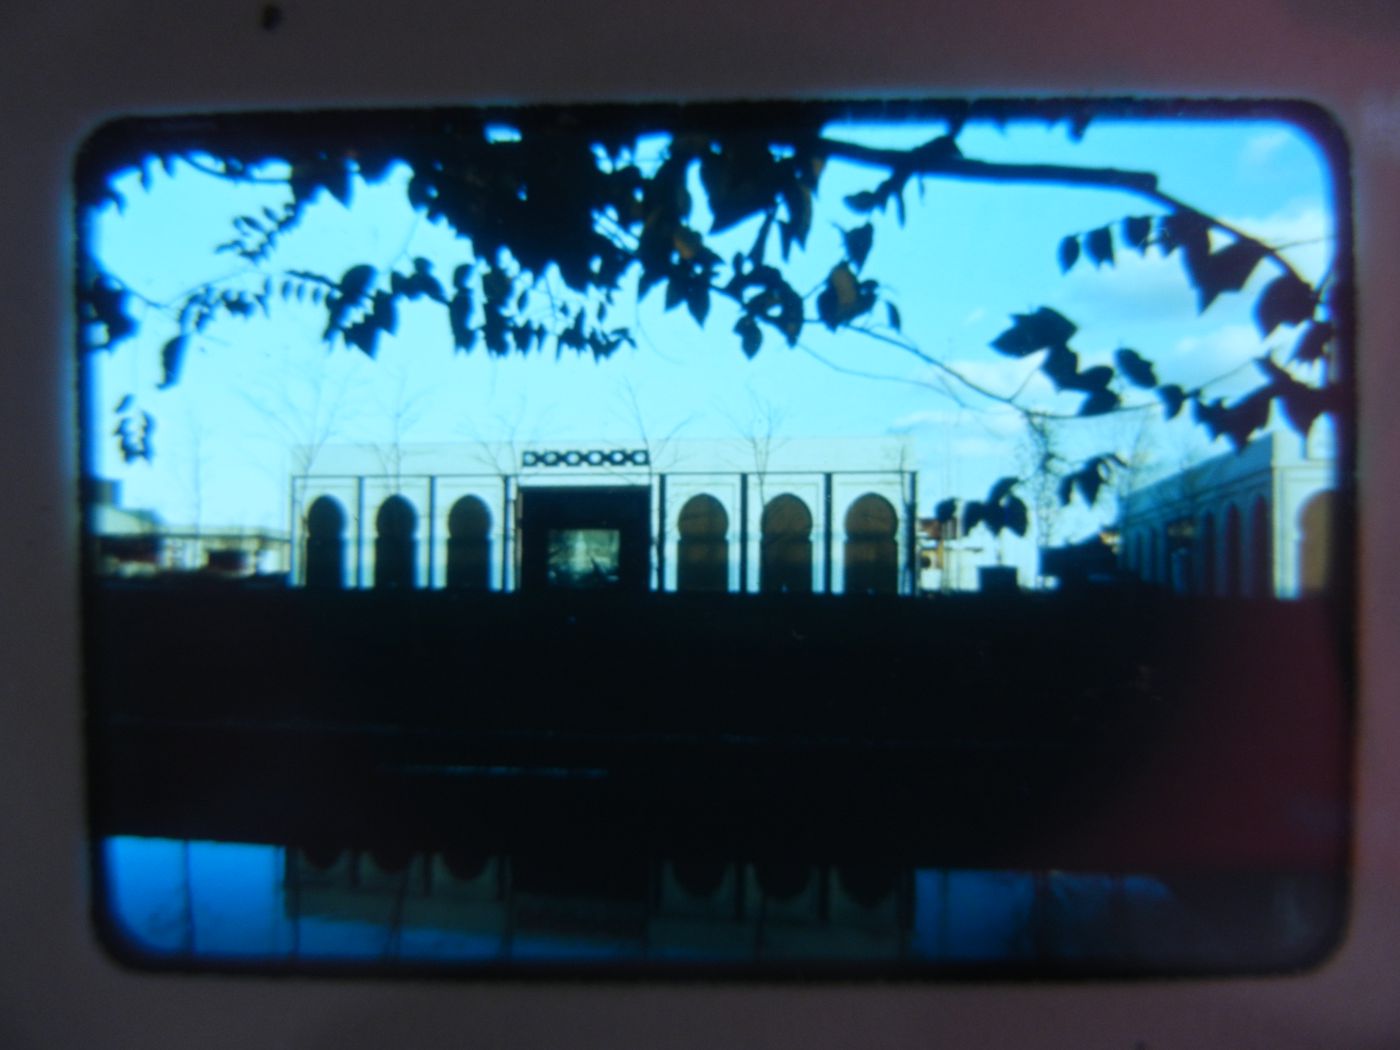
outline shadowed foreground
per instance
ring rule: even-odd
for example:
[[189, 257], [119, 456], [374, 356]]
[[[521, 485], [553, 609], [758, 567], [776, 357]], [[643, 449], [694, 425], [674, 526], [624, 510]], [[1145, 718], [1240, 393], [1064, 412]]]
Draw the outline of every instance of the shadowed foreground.
[[93, 833], [268, 842], [385, 842], [427, 847], [461, 838], [510, 849], [571, 841], [647, 852], [881, 858], [901, 864], [1144, 871], [1248, 869], [1339, 871], [1346, 857], [1350, 707], [1338, 634], [1321, 603], [1190, 602], [1138, 595], [881, 600], [589, 595], [531, 596], [115, 588], [94, 590], [87, 623]]

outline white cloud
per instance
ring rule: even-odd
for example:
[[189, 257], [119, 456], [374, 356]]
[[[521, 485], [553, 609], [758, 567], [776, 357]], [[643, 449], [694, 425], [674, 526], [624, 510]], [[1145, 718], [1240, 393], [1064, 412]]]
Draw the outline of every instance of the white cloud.
[[997, 437], [1013, 436], [1019, 433], [1023, 425], [1019, 414], [1012, 409], [999, 407], [990, 407], [984, 410], [957, 408], [925, 409], [904, 414], [892, 422], [892, 429], [905, 430], [920, 427], [946, 427], [957, 431], [978, 432]]
[[1151, 247], [1145, 256], [1132, 249], [1116, 251], [1114, 265], [1097, 268], [1083, 259], [1065, 278], [1054, 305], [1072, 319], [1097, 329], [1115, 324], [1170, 323], [1189, 318], [1195, 313], [1196, 298], [1176, 257], [1163, 257], [1157, 249]]
[[[1228, 224], [1277, 249], [1304, 278], [1314, 282], [1321, 277], [1329, 265], [1335, 249], [1335, 230], [1331, 215], [1320, 203], [1313, 201], [1295, 201], [1286, 208], [1263, 217], [1222, 217]], [[1255, 277], [1276, 275], [1275, 269], [1265, 262]]]
[[[1142, 255], [1130, 248], [1124, 249], [1119, 239], [1113, 266], [1096, 267], [1084, 257], [1064, 278], [1050, 304], [1093, 333], [1129, 326], [1190, 323], [1197, 313], [1197, 295], [1186, 276], [1179, 253], [1165, 258], [1155, 246]], [[1333, 223], [1328, 210], [1316, 200], [1299, 200], [1276, 212], [1260, 216], [1220, 216], [1225, 223], [1281, 251], [1282, 256], [1306, 279], [1316, 282], [1328, 268], [1335, 246]], [[1241, 296], [1224, 295], [1208, 309], [1215, 316], [1228, 310], [1227, 302], [1236, 310], [1251, 304], [1267, 282], [1278, 275], [1278, 268], [1267, 260], [1257, 267]], [[1227, 238], [1217, 235], [1218, 247]]]
[[[987, 358], [952, 360], [946, 362], [948, 367], [970, 382], [1001, 397], [1013, 396], [1026, 382], [1028, 377], [1037, 371], [1038, 358], [1021, 359], [998, 356], [989, 350]], [[950, 388], [954, 396], [967, 398], [971, 401], [979, 400], [974, 392], [939, 368], [928, 366], [916, 373], [916, 381]]]
[[1252, 365], [1253, 361], [1265, 355], [1268, 345], [1261, 341], [1257, 330], [1251, 324], [1230, 324], [1203, 334], [1184, 337], [1175, 344], [1173, 354], [1159, 363], [1159, 378], [1189, 387], [1213, 381], [1208, 393], [1214, 396], [1231, 396], [1249, 391], [1260, 385], [1262, 376]]
[[1269, 167], [1277, 153], [1295, 141], [1295, 133], [1286, 128], [1277, 128], [1255, 134], [1244, 143], [1240, 155], [1242, 165], [1247, 169], [1263, 169]]

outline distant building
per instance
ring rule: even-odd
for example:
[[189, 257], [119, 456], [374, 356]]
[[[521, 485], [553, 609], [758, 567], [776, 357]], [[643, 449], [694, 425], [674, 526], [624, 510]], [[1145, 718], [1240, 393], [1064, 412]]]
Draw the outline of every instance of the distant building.
[[313, 588], [458, 588], [503, 591], [573, 588], [680, 591], [910, 594], [916, 591], [915, 508], [919, 497], [911, 447], [904, 439], [674, 440], [649, 447], [602, 442], [407, 445], [391, 456], [371, 446], [331, 446], [318, 451], [312, 470], [291, 479], [294, 582]]
[[1292, 432], [1266, 433], [1240, 451], [1218, 456], [1130, 492], [1121, 513], [1120, 565], [1139, 578], [1184, 594], [1293, 598], [1325, 589], [1331, 560], [1333, 510], [1336, 466], [1320, 420], [1310, 444]]
[[1118, 533], [1108, 528], [1083, 541], [1060, 546], [1043, 548], [1039, 551], [1041, 576], [1055, 580], [1057, 589], [1074, 590], [1093, 585], [1115, 582], [1119, 574]]
[[120, 483], [105, 479], [92, 479], [86, 486], [89, 538], [98, 575], [121, 577], [152, 577], [161, 575], [199, 573], [224, 577], [273, 576], [288, 572], [288, 536], [276, 531], [238, 527], [174, 527], [164, 524], [153, 510], [120, 507]]

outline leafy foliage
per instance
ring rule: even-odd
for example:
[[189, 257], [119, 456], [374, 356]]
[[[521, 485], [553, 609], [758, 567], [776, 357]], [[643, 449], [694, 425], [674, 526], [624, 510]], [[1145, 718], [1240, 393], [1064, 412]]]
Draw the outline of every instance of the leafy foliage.
[[1020, 479], [1013, 477], [1003, 477], [993, 484], [985, 500], [968, 502], [964, 508], [963, 533], [969, 533], [980, 524], [994, 535], [998, 535], [1004, 530], [1008, 530], [1018, 536], [1025, 536], [1029, 526], [1029, 513], [1025, 502], [1014, 491], [1021, 483]]
[[[957, 139], [967, 120], [1025, 116], [1020, 103], [929, 103], [919, 113], [945, 123], [947, 130], [910, 149], [878, 149], [842, 141], [825, 130], [844, 107], [602, 107], [591, 109], [293, 115], [209, 119], [190, 125], [113, 124], [90, 141], [80, 161], [77, 190], [80, 223], [90, 223], [100, 206], [123, 203], [114, 186], [121, 175], [185, 162], [228, 181], [281, 182], [283, 202], [231, 218], [231, 237], [217, 248], [260, 270], [261, 288], [198, 285], [172, 306], [178, 327], [161, 349], [160, 388], [178, 384], [186, 354], [216, 319], [268, 316], [279, 300], [325, 311], [324, 339], [375, 357], [382, 338], [396, 331], [404, 301], [440, 305], [455, 352], [501, 355], [567, 351], [605, 358], [634, 343], [632, 330], [609, 319], [619, 294], [662, 292], [665, 306], [705, 326], [723, 303], [738, 349], [750, 359], [774, 343], [797, 347], [813, 322], [832, 332], [875, 332], [875, 306], [884, 301], [885, 334], [901, 332], [901, 314], [880, 279], [865, 272], [891, 219], [904, 224], [910, 187], [940, 178], [1088, 186], [1134, 194], [1160, 210], [1063, 236], [1053, 247], [1064, 274], [1086, 257], [1097, 268], [1114, 267], [1125, 251], [1177, 256], [1201, 311], [1269, 273], [1253, 309], [1261, 340], [1282, 329], [1301, 328], [1287, 363], [1268, 351], [1260, 358], [1261, 386], [1231, 403], [1162, 378], [1163, 364], [1121, 347], [1110, 362], [1085, 366], [1071, 344], [1079, 328], [1048, 305], [1017, 315], [990, 346], [1020, 360], [1039, 354], [1038, 368], [1055, 390], [1081, 394], [1077, 415], [1091, 418], [1132, 406], [1124, 394], [1149, 393], [1169, 420], [1185, 410], [1210, 433], [1243, 446], [1279, 406], [1290, 425], [1305, 433], [1320, 414], [1338, 408], [1335, 365], [1339, 324], [1330, 304], [1335, 284], [1310, 285], [1272, 248], [1162, 192], [1150, 172], [988, 162], [965, 156]], [[337, 276], [275, 267], [282, 241], [320, 201], [352, 207], [356, 182], [379, 183], [397, 163], [408, 167], [407, 202], [461, 239], [465, 259], [445, 283], [423, 257], [389, 269], [358, 262]], [[840, 229], [840, 251], [819, 287], [803, 295], [786, 267], [793, 250], [807, 247], [824, 170], [832, 159], [852, 160], [872, 172], [869, 186], [842, 198], [857, 223]], [[89, 349], [114, 348], [138, 333], [130, 288], [86, 257], [78, 267], [78, 305]], [[1004, 478], [984, 500], [967, 504], [964, 525], [1025, 532], [1025, 505]], [[1060, 497], [1095, 501], [1116, 458], [1099, 455], [1063, 479]], [[149, 458], [154, 420], [128, 405], [115, 433], [124, 456]], [[1043, 103], [1037, 112], [1081, 135], [1095, 111], [1082, 103]], [[754, 232], [749, 249], [722, 258], [716, 236], [743, 228]], [[667, 144], [658, 164], [641, 164], [642, 143], [660, 134]], [[693, 192], [697, 177], [711, 221], [703, 230]], [[515, 134], [492, 135], [503, 124]]]
[[[1032, 315], [1013, 315], [1013, 326], [991, 343], [993, 348], [1016, 357], [1047, 349], [1040, 369], [1056, 390], [1078, 390], [1087, 394], [1077, 413], [1085, 417], [1113, 411], [1123, 403], [1111, 385], [1120, 376], [1128, 386], [1156, 393], [1165, 419], [1175, 419], [1189, 403], [1193, 417], [1213, 437], [1225, 436], [1239, 449], [1268, 424], [1272, 406], [1277, 402], [1290, 425], [1305, 435], [1319, 415], [1339, 408], [1337, 388], [1326, 380], [1320, 387], [1303, 381], [1267, 355], [1259, 361], [1268, 382], [1234, 402], [1207, 398], [1202, 388], [1188, 390], [1177, 384], [1159, 382], [1155, 366], [1135, 350], [1121, 348], [1113, 355], [1116, 368], [1100, 365], [1083, 371], [1067, 340], [1076, 329], [1054, 311], [1043, 307]], [[1241, 292], [1261, 265], [1268, 262], [1281, 271], [1264, 289], [1255, 304], [1255, 319], [1261, 338], [1268, 338], [1277, 328], [1305, 325], [1291, 359], [1302, 365], [1331, 364], [1335, 358], [1337, 328], [1318, 291], [1301, 278], [1273, 249], [1193, 209], [1179, 205], [1163, 216], [1126, 216], [1119, 225], [1124, 244], [1144, 254], [1154, 244], [1165, 255], [1179, 254], [1188, 283], [1195, 289], [1202, 313], [1223, 294]], [[1113, 225], [1065, 237], [1056, 249], [1061, 270], [1068, 273], [1078, 258], [1080, 242], [1095, 265], [1114, 265]], [[1090, 503], [1102, 484], [1093, 472], [1067, 478], [1061, 496], [1076, 487]], [[1215, 235], [1231, 238], [1222, 248], [1212, 245]]]

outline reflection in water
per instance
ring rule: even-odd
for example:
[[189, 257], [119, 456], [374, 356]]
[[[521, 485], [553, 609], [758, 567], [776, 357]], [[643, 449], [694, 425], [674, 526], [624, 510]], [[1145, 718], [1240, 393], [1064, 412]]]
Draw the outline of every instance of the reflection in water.
[[429, 852], [251, 845], [117, 837], [102, 842], [108, 913], [127, 948], [148, 959], [307, 964], [342, 962], [375, 965], [614, 962], [627, 963], [877, 962], [1026, 968], [1093, 965], [1137, 969], [1207, 962], [1226, 949], [1227, 932], [1164, 881], [1151, 877], [1035, 872], [940, 870], [699, 860], [648, 862], [474, 854], [462, 849]]

